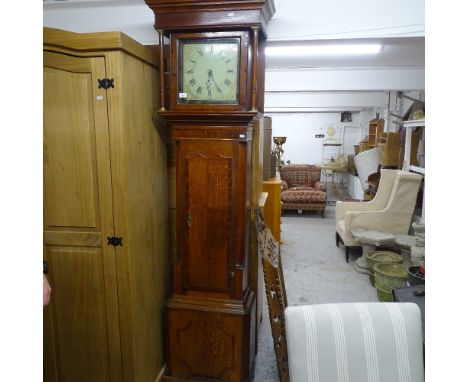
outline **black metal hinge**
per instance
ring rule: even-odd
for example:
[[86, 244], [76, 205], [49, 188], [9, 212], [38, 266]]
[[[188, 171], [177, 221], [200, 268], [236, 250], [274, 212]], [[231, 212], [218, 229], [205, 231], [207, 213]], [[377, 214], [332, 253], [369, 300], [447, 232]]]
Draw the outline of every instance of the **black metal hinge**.
[[111, 79], [105, 78], [103, 79], [98, 79], [98, 88], [100, 88], [107, 89], [111, 87], [114, 88], [114, 79]]
[[123, 244], [123, 242], [122, 237], [107, 237], [108, 241], [108, 245], [117, 246], [122, 246]]

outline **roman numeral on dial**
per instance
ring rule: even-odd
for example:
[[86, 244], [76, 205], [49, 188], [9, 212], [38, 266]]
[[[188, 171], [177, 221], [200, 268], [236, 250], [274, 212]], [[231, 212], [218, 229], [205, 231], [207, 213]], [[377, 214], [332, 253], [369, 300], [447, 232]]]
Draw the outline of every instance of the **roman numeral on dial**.
[[201, 94], [202, 90], [202, 87], [198, 87], [197, 89], [197, 93], [200, 94]]
[[227, 86], [229, 86], [233, 83], [228, 79], [225, 79], [224, 82]]
[[193, 87], [196, 83], [195, 79], [190, 79], [189, 82], [189, 84]]

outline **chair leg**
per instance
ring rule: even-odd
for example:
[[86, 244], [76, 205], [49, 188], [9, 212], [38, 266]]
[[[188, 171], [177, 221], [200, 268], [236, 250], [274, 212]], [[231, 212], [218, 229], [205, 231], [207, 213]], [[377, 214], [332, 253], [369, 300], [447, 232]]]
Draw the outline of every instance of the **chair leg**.
[[345, 246], [346, 254], [346, 262], [349, 263], [349, 256], [350, 248], [349, 246]]
[[323, 209], [319, 212], [321, 213], [321, 217], [324, 218], [324, 209]]
[[336, 246], [339, 247], [339, 244], [340, 238], [337, 232], [336, 233]]

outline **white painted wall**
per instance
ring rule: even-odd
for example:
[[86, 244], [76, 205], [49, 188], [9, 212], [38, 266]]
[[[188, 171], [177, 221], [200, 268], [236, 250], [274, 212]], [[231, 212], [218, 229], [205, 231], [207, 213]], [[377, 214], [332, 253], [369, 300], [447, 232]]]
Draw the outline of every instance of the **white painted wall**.
[[158, 35], [153, 26], [155, 19], [153, 11], [144, 3], [144, 0], [122, 1], [75, 1], [46, 1], [43, 5], [43, 25], [49, 27], [67, 30], [74, 32], [94, 32], [119, 31], [124, 33], [145, 45], [154, 45], [158, 44]]
[[333, 148], [327, 149], [324, 153], [322, 144], [325, 139], [319, 138], [315, 138], [315, 134], [323, 134], [327, 137], [326, 129], [330, 126], [336, 127], [336, 136], [339, 141], [345, 125], [345, 142], [341, 152], [346, 156], [354, 152], [353, 145], [358, 143], [363, 138], [361, 125], [364, 125], [366, 130], [368, 121], [371, 118], [372, 112], [364, 112], [361, 120], [361, 113], [357, 113], [353, 114], [353, 122], [347, 123], [340, 122], [341, 113], [308, 113], [268, 114], [272, 119], [272, 136], [286, 136], [287, 140], [283, 147], [284, 151], [283, 160], [298, 164], [302, 163], [313, 164], [318, 164], [322, 163], [323, 154], [328, 157], [338, 155], [338, 149]]
[[[346, 155], [354, 153], [354, 146], [364, 139], [368, 132], [368, 124], [370, 120], [376, 118], [378, 113], [380, 118], [387, 118], [387, 110], [396, 113], [398, 108], [395, 91], [364, 91], [292, 92], [282, 91], [284, 92], [266, 92], [265, 97], [265, 114], [272, 117], [272, 136], [287, 136], [287, 142], [284, 146], [284, 161], [289, 160], [293, 163], [302, 163], [317, 164], [333, 155], [330, 148], [323, 152], [322, 139], [315, 138], [315, 134], [325, 134], [327, 127], [331, 125], [337, 129], [338, 138], [344, 126], [348, 126], [341, 141], [344, 145], [342, 153]], [[353, 123], [344, 123], [340, 122], [342, 111], [352, 111]], [[424, 99], [422, 91], [413, 91], [404, 93], [416, 99]], [[390, 119], [385, 131], [396, 131], [398, 125], [393, 124]], [[413, 102], [405, 99], [401, 111], [406, 112]]]
[[[272, 136], [286, 136], [288, 141], [283, 145], [284, 153], [283, 160], [293, 163], [319, 164], [342, 152], [346, 157], [354, 152], [354, 146], [364, 139], [368, 133], [368, 122], [378, 116], [385, 119], [388, 111], [397, 112], [398, 104], [395, 90], [390, 92], [317, 92], [303, 93], [299, 92], [283, 93], [267, 93], [266, 100], [267, 107], [264, 113], [272, 118]], [[329, 126], [333, 126], [337, 130], [336, 139], [343, 144], [341, 152], [334, 148], [323, 148], [323, 138], [315, 138], [316, 134], [323, 134], [327, 137], [326, 131]], [[352, 122], [343, 124], [340, 120], [342, 111], [352, 111], [357, 108], [361, 110], [352, 112]], [[408, 91], [403, 94], [424, 101], [424, 91]], [[406, 112], [412, 104], [411, 100], [403, 99], [402, 112]], [[397, 131], [398, 125], [390, 123], [386, 126], [385, 131]]]

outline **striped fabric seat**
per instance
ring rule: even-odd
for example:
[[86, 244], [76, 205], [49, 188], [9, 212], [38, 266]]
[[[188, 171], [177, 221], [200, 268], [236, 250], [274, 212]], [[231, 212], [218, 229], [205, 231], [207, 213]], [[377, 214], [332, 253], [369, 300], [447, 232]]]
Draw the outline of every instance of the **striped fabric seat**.
[[288, 307], [285, 312], [286, 336], [289, 359], [290, 382], [424, 382], [423, 346], [421, 315], [418, 305], [411, 303], [341, 303]]

